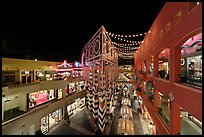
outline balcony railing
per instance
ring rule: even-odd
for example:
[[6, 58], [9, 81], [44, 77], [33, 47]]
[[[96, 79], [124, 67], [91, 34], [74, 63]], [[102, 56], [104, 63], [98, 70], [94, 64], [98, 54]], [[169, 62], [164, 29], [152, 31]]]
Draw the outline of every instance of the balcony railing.
[[[11, 88], [18, 87], [26, 86], [35, 84], [39, 84], [41, 81], [45, 81], [47, 80], [43, 80], [34, 82], [26, 83], [21, 84], [17, 82], [15, 82], [11, 84], [6, 84], [2, 83], [2, 87], [7, 87]], [[68, 79], [64, 81], [66, 81], [72, 79], [84, 78], [82, 77], [71, 77]], [[63, 79], [53, 79], [55, 80], [50, 80], [53, 81], [59, 81]]]
[[[8, 117], [8, 118], [3, 120], [2, 122], [2, 126], [8, 123], [13, 121], [14, 120], [18, 119], [24, 116], [32, 113], [35, 112], [40, 109], [48, 106], [48, 105], [63, 99], [63, 98], [59, 99], [53, 99], [38, 105], [34, 107], [30, 108], [25, 111], [19, 111], [21, 110], [14, 112], [16, 113], [11, 113], [7, 115]], [[73, 95], [75, 95], [77, 99], [78, 97], [78, 93], [80, 96], [80, 92], [81, 93], [86, 90], [83, 90], [75, 92], [64, 98], [65, 99], [69, 99], [66, 97], [69, 97]], [[8, 116], [9, 115], [11, 116]]]
[[184, 84], [188, 86], [194, 86], [192, 87], [202, 88], [202, 77], [200, 77], [193, 75], [184, 75], [186, 76], [182, 75], [179, 74], [180, 79], [181, 80], [176, 83]]
[[164, 121], [167, 125], [169, 128], [170, 126], [170, 122], [162, 112], [162, 108], [159, 107], [158, 112]]

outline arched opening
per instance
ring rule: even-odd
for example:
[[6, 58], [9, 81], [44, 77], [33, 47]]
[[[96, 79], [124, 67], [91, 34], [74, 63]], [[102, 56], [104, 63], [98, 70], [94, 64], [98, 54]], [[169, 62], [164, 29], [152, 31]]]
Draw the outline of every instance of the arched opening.
[[181, 75], [180, 82], [183, 83], [193, 86], [202, 87], [202, 33], [201, 33], [189, 38], [186, 42], [182, 44], [181, 49]]
[[152, 61], [154, 61], [154, 57], [152, 55], [149, 62], [149, 74], [152, 75], [153, 75], [154, 66], [154, 62]]
[[169, 95], [165, 95], [160, 92], [159, 91], [159, 96], [158, 107], [158, 111], [160, 115], [164, 121], [167, 125], [168, 126], [170, 126], [170, 100], [168, 96]]
[[170, 63], [169, 65], [170, 59], [170, 51], [167, 47], [166, 49], [162, 50], [159, 55], [159, 60], [158, 64], [159, 62], [158, 74], [159, 78], [167, 79], [168, 81], [169, 77], [169, 73]]
[[145, 81], [145, 86], [144, 90], [145, 94], [147, 94], [149, 102], [153, 105], [154, 94], [154, 90], [153, 83], [152, 81], [147, 81], [146, 83]]

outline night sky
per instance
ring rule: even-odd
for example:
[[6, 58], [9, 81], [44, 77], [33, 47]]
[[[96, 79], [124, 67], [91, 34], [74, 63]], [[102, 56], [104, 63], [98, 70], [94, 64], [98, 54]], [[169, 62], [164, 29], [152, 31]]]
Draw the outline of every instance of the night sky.
[[93, 3], [85, 1], [69, 1], [65, 0], [55, 1], [43, 1], [19, 0], [17, 1], [3, 0], [2, 9], [3, 13], [2, 22], [2, 39], [6, 42], [6, 46], [3, 46], [3, 53], [27, 54], [40, 60], [51, 61], [62, 61], [66, 60], [69, 62], [80, 61], [82, 49], [100, 27], [103, 25], [107, 31], [119, 34], [131, 34], [147, 32], [156, 18], [165, 3], [166, 2], [148, 0], [139, 2], [131, 0], [121, 1], [92, 1]]

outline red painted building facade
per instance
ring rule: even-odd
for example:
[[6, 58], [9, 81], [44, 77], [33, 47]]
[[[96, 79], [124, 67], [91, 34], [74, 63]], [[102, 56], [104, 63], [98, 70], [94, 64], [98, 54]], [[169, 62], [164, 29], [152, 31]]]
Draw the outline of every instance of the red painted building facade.
[[[192, 115], [197, 119], [202, 122], [202, 85], [200, 86], [193, 85], [186, 82], [182, 82], [183, 68], [182, 70], [181, 60], [183, 56], [184, 48], [188, 48], [184, 44], [188, 43], [189, 39], [193, 40], [194, 38], [199, 36], [201, 39], [200, 41], [196, 41], [195, 45], [201, 50], [197, 50], [192, 54], [186, 54], [186, 56], [198, 56], [201, 60], [199, 65], [195, 64], [199, 68], [198, 72], [199, 76], [193, 76], [200, 80], [193, 83], [202, 84], [202, 2], [167, 2], [164, 6], [159, 14], [150, 28], [149, 33], [145, 36], [144, 41], [136, 52], [134, 56], [134, 60], [135, 74], [141, 81], [140, 86], [141, 84], [142, 91], [140, 95], [143, 100], [143, 104], [147, 109], [151, 117], [156, 129], [154, 134], [173, 134], [175, 135], [180, 133], [181, 124], [180, 120], [181, 108], [188, 112]], [[158, 106], [159, 102], [159, 92], [161, 93], [169, 99], [170, 99], [169, 126], [166, 124], [159, 114]], [[145, 83], [148, 81], [152, 82], [154, 87], [152, 91], [154, 95], [153, 101], [152, 105], [148, 99], [148, 95], [144, 93], [145, 87]], [[187, 64], [185, 73], [186, 77], [192, 76], [186, 72], [190, 69], [190, 64]], [[159, 71], [164, 70], [165, 74], [165, 78], [160, 76]], [[188, 57], [186, 57], [186, 61], [188, 61]], [[168, 62], [165, 64], [161, 63]], [[168, 74], [168, 78], [166, 77]]]

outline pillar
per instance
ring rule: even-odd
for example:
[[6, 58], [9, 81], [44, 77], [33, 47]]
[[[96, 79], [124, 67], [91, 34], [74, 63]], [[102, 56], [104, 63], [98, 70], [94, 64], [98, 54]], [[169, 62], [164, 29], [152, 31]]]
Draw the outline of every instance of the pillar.
[[66, 124], [69, 125], [70, 125], [71, 121], [70, 122], [69, 116], [67, 110], [67, 105], [66, 105], [62, 108], [64, 109], [63, 113], [64, 112], [63, 116]]
[[181, 119], [180, 114], [180, 106], [176, 104], [173, 102], [171, 102], [170, 107], [170, 135], [176, 135], [180, 134]]
[[154, 65], [153, 76], [156, 77], [158, 76], [158, 72], [159, 64], [159, 57], [158, 56], [160, 55], [156, 55], [155, 57], [154, 55], [154, 61], [153, 59]]
[[157, 112], [158, 112], [158, 109], [159, 97], [158, 91], [154, 88], [154, 92], [153, 90], [154, 94], [153, 107], [154, 111]]
[[180, 46], [176, 46], [178, 47], [172, 49], [171, 51], [170, 49], [170, 71], [169, 80], [173, 83], [178, 82], [180, 79], [180, 75], [178, 74], [181, 74], [181, 50]]

